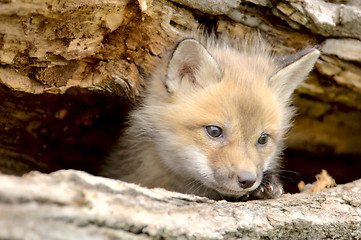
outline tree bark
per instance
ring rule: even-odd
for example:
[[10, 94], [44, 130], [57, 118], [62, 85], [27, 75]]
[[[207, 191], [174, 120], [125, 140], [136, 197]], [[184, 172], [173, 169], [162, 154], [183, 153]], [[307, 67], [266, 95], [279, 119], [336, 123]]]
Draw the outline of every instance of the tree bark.
[[287, 194], [279, 199], [238, 202], [215, 201], [204, 198], [156, 189], [151, 190], [119, 181], [96, 177], [79, 171], [63, 170], [48, 175], [35, 172], [21, 177], [0, 175], [0, 239], [153, 239], [357, 239], [361, 238], [361, 180], [313, 194]]

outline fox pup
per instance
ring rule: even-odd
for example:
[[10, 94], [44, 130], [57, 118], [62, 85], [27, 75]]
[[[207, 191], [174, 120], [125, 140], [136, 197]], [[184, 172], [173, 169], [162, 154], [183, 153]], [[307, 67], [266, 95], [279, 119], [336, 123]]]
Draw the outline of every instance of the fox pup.
[[282, 194], [282, 186], [277, 176], [279, 166], [278, 157], [283, 147], [283, 137], [290, 125], [290, 120], [294, 111], [290, 105], [290, 97], [300, 82], [304, 80], [312, 69], [321, 52], [315, 49], [307, 49], [290, 57], [276, 58], [271, 52], [267, 44], [257, 38], [239, 43], [226, 37], [199, 36], [195, 38], [185, 38], [176, 45], [172, 52], [159, 67], [150, 80], [141, 105], [130, 113], [128, 120], [129, 125], [106, 161], [101, 175], [139, 184], [148, 187], [161, 187], [169, 190], [209, 197], [213, 199], [232, 198], [239, 200], [275, 198]]

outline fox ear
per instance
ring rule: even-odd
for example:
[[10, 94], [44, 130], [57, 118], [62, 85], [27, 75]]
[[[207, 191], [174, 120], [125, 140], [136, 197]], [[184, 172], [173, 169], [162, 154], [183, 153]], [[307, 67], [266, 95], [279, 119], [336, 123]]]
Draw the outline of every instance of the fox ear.
[[270, 83], [271, 87], [282, 100], [287, 101], [293, 92], [302, 81], [306, 79], [307, 76], [312, 69], [314, 65], [320, 54], [320, 52], [316, 49], [307, 49], [289, 57], [291, 58], [291, 60], [286, 58], [281, 60], [285, 66], [273, 75], [270, 79]]
[[222, 73], [216, 61], [209, 53], [202, 44], [194, 39], [185, 39], [178, 43], [178, 44], [174, 51], [168, 64], [165, 85], [169, 93], [173, 93], [186, 86], [203, 87], [215, 82], [220, 81]]

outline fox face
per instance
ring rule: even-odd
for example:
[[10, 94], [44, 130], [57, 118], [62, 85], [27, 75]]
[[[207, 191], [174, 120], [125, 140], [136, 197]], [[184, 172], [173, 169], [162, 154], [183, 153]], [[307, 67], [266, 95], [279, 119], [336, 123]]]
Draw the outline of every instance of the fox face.
[[[225, 45], [213, 44], [204, 45], [194, 39], [184, 39], [176, 47], [166, 67], [164, 76], [153, 80], [148, 92], [143, 108], [148, 114], [152, 130], [152, 139], [160, 159], [175, 175], [187, 180], [188, 184], [183, 191], [204, 195], [208, 194], [199, 192], [195, 185], [199, 184], [224, 196], [239, 197], [258, 190], [265, 179], [265, 173], [271, 172], [278, 169], [278, 156], [282, 148], [283, 136], [289, 125], [289, 121], [293, 112], [289, 105], [289, 99], [292, 93], [299, 83], [304, 80], [319, 56], [319, 51], [312, 49], [305, 52], [292, 61], [282, 65], [275, 60], [270, 53], [263, 48], [256, 50], [247, 50], [241, 51]], [[278, 193], [282, 190], [279, 186]]]
[[264, 171], [277, 165], [275, 157], [281, 137], [281, 117], [276, 100], [269, 89], [264, 89], [258, 94], [250, 92], [241, 93], [245, 90], [241, 86], [229, 88], [226, 78], [221, 81], [206, 88], [200, 89], [183, 101], [180, 97], [166, 109], [167, 114], [163, 116], [164, 122], [160, 122], [160, 138], [158, 150], [163, 160], [169, 168], [191, 179], [196, 179], [206, 186], [216, 190], [223, 195], [240, 196], [257, 188], [261, 183]]

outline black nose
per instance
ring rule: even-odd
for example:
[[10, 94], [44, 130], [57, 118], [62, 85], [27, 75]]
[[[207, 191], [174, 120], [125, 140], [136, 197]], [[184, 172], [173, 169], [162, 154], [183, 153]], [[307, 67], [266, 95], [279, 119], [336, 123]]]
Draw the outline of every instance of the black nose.
[[239, 186], [244, 189], [246, 189], [252, 187], [255, 183], [257, 178], [256, 175], [248, 172], [243, 172], [239, 174], [238, 177]]

